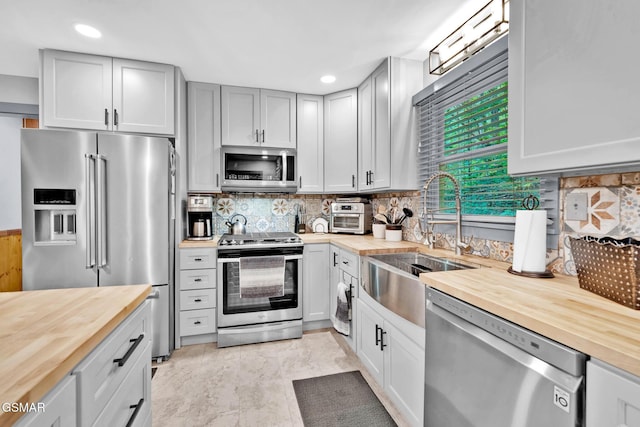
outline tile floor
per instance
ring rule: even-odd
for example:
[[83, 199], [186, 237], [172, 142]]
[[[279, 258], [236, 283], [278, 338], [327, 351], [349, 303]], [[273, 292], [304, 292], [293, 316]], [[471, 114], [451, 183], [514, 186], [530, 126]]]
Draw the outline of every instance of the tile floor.
[[217, 349], [216, 343], [189, 346], [176, 350], [169, 360], [160, 364], [152, 381], [153, 427], [172, 426], [303, 426], [291, 380], [320, 376], [359, 369], [371, 387], [399, 426], [409, 425], [370, 376], [357, 357], [342, 338], [331, 329], [305, 333], [302, 339], [289, 340]]

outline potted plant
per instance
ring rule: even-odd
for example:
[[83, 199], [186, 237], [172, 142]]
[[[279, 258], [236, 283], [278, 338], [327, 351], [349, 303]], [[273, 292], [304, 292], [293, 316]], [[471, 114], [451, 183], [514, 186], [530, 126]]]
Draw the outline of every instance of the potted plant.
[[377, 214], [374, 217], [374, 223], [371, 225], [374, 233], [374, 238], [380, 238], [384, 237], [390, 241], [402, 241], [402, 224], [406, 218], [409, 218], [413, 216], [413, 212], [407, 208], [402, 208], [402, 214], [398, 216], [398, 208], [392, 208], [390, 213], [386, 213], [386, 207], [379, 205]]

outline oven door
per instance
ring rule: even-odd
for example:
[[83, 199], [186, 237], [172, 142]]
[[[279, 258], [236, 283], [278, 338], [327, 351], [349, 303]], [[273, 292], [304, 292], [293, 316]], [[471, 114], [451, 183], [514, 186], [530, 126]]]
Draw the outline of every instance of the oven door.
[[339, 213], [331, 216], [331, 232], [334, 233], [345, 232], [343, 233], [364, 234], [364, 214], [353, 214]]
[[285, 261], [284, 295], [280, 297], [267, 297], [249, 298], [240, 296], [240, 283], [239, 278], [240, 258], [244, 256], [269, 256], [278, 255], [277, 250], [264, 248], [257, 250], [239, 250], [228, 254], [218, 253], [217, 290], [218, 327], [226, 327], [257, 324], [302, 319], [301, 285], [302, 281], [302, 254], [283, 254]]

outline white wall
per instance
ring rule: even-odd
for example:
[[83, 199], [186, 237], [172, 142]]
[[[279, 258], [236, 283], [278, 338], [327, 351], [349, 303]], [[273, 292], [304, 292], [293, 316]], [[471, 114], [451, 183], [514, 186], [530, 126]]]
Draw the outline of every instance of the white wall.
[[0, 116], [0, 230], [21, 229], [21, 191], [20, 168], [20, 130], [22, 125], [20, 117]]
[[12, 76], [0, 74], [0, 102], [38, 105], [39, 101], [38, 90], [38, 79], [26, 77]]

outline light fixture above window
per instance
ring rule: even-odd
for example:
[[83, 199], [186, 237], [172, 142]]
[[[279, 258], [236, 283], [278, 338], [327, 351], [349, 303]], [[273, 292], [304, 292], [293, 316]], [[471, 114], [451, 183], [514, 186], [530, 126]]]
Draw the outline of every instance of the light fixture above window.
[[91, 26], [84, 24], [76, 24], [74, 27], [77, 32], [87, 37], [94, 38], [100, 38], [101, 36], [101, 32], [95, 28]]
[[482, 8], [429, 52], [429, 73], [440, 75], [456, 66], [489, 44], [508, 31], [509, 18], [509, 0], [492, 0]]

